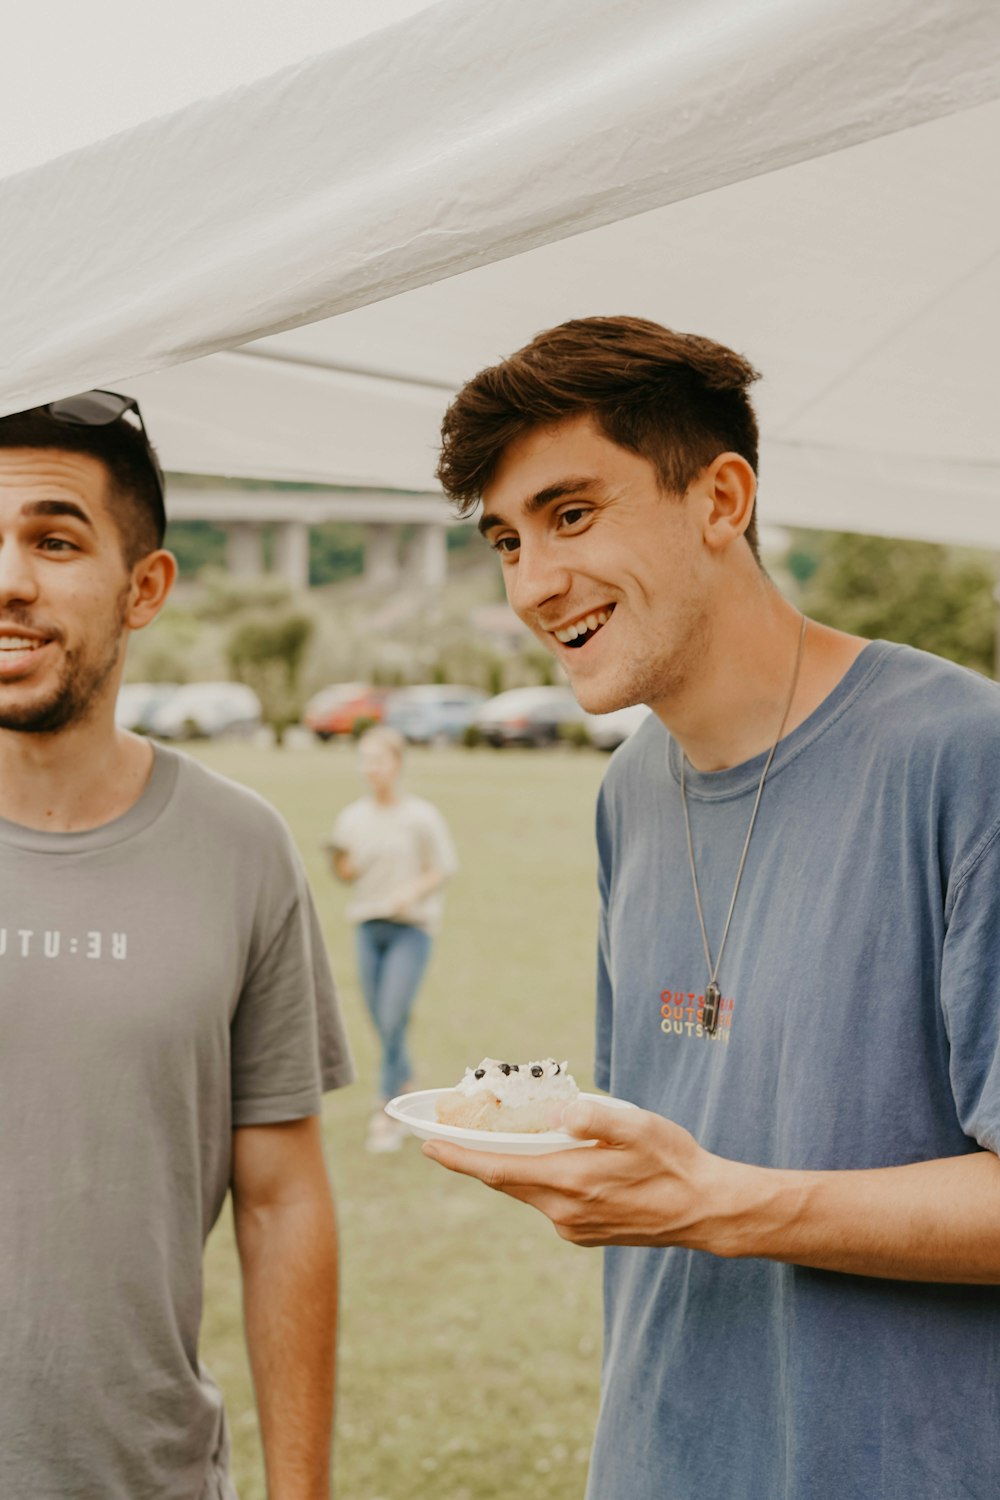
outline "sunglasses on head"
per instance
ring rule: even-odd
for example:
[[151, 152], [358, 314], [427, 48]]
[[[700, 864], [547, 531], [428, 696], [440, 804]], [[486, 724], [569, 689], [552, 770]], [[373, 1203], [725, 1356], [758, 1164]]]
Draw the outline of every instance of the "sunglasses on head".
[[159, 513], [157, 519], [161, 536], [165, 528], [165, 487], [163, 474], [152, 447], [138, 404], [134, 398], [110, 391], [97, 389], [56, 400], [37, 408], [54, 420], [68, 425], [98, 427], [108, 426], [124, 418], [127, 413], [133, 413], [136, 420], [135, 425], [140, 433], [155, 481]]

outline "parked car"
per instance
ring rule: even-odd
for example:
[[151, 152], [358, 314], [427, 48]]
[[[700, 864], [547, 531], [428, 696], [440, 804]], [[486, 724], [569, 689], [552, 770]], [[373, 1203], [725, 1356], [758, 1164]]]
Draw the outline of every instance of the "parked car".
[[338, 683], [322, 689], [309, 700], [303, 712], [303, 723], [320, 739], [326, 741], [337, 735], [350, 735], [361, 721], [379, 722], [383, 720], [389, 691], [364, 683]]
[[585, 723], [592, 744], [600, 750], [612, 751], [625, 741], [649, 715], [650, 711], [646, 705], [641, 704], [622, 708], [605, 714], [585, 714]]
[[178, 689], [178, 683], [125, 683], [120, 688], [116, 703], [115, 718], [118, 726], [140, 733], [150, 733], [152, 718]]
[[480, 708], [473, 722], [483, 739], [494, 746], [519, 745], [539, 746], [560, 740], [565, 725], [584, 723], [584, 713], [569, 688], [557, 686], [537, 686], [510, 690], [494, 697]]
[[163, 704], [150, 716], [149, 732], [163, 739], [174, 740], [231, 735], [248, 735], [260, 727], [262, 722], [262, 706], [256, 694], [248, 685], [227, 681], [191, 683], [177, 688]]
[[448, 685], [422, 685], [401, 689], [391, 694], [384, 721], [398, 731], [411, 743], [427, 743], [460, 740], [481, 706], [487, 701], [488, 695], [475, 687]]

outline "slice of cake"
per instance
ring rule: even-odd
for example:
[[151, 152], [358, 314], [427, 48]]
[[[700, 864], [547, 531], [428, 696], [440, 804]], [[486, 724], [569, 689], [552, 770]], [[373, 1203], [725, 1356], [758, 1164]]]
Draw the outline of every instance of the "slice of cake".
[[476, 1130], [536, 1133], [551, 1129], [548, 1117], [553, 1105], [570, 1103], [579, 1096], [578, 1086], [567, 1070], [567, 1064], [551, 1058], [516, 1065], [486, 1057], [475, 1069], [467, 1069], [456, 1088], [442, 1093], [436, 1103], [437, 1121], [441, 1123]]

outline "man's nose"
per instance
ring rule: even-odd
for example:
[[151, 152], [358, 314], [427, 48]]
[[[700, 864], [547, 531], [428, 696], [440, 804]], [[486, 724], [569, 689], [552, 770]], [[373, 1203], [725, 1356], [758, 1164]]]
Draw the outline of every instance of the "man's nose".
[[28, 551], [11, 540], [0, 541], [0, 605], [16, 602], [32, 602], [37, 596], [38, 588], [36, 575]]
[[557, 599], [569, 590], [571, 583], [571, 573], [556, 548], [546, 540], [527, 544], [522, 539], [516, 564], [505, 571], [508, 600], [515, 613], [522, 619], [532, 623], [531, 618], [549, 599]]

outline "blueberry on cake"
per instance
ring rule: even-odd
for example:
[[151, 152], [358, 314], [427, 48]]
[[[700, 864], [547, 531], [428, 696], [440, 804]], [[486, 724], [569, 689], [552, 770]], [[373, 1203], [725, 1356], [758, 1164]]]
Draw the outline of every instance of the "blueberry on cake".
[[437, 1098], [437, 1122], [464, 1128], [491, 1131], [536, 1133], [551, 1129], [548, 1117], [552, 1106], [569, 1103], [578, 1097], [578, 1086], [567, 1070], [567, 1064], [551, 1058], [527, 1063], [514, 1064], [486, 1058], [474, 1069], [468, 1068], [459, 1084]]

